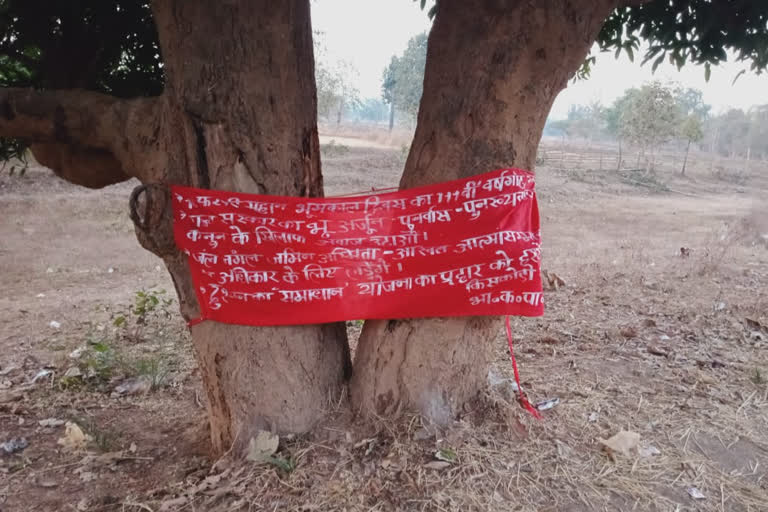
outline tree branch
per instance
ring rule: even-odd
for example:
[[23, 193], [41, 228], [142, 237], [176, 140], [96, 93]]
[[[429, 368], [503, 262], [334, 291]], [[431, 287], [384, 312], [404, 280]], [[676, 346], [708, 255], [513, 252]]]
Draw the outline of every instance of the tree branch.
[[102, 94], [85, 91], [38, 91], [27, 88], [8, 88], [0, 90], [0, 136], [23, 138], [33, 142], [61, 143], [103, 148], [108, 145], [104, 131], [99, 129], [110, 112], [120, 100]]
[[151, 179], [137, 163], [135, 155], [150, 144], [144, 128], [158, 118], [158, 98], [147, 98], [124, 100], [100, 93], [82, 90], [59, 90], [41, 91], [25, 88], [0, 88], [0, 136], [19, 138], [29, 142], [33, 153], [40, 163], [49, 167], [61, 177], [79, 185], [97, 188], [136, 177], [143, 181]]

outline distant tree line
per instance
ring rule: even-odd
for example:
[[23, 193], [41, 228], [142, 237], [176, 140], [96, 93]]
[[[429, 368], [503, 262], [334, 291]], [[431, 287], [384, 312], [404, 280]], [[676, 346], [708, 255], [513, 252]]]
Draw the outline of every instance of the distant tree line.
[[702, 92], [696, 89], [663, 84], [655, 80], [638, 88], [630, 88], [609, 107], [597, 102], [586, 105], [572, 105], [566, 119], [549, 121], [545, 133], [551, 135], [561, 135], [586, 139], [591, 141], [597, 139], [619, 141], [619, 163], [623, 144], [628, 143], [638, 148], [637, 167], [653, 168], [656, 151], [664, 145], [674, 142], [685, 145], [685, 155], [680, 172], [684, 174], [691, 145], [723, 156], [768, 159], [768, 104], [747, 110], [733, 109], [718, 115], [712, 115], [710, 106], [703, 101]]

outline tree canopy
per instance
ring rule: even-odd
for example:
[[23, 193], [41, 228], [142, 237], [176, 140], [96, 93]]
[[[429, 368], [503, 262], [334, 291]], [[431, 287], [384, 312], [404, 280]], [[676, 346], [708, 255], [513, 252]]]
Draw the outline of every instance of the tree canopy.
[[[163, 64], [149, 3], [145, 0], [74, 0], [63, 2], [52, 0], [0, 0], [0, 87], [31, 87], [45, 89], [82, 88], [106, 93], [119, 97], [150, 96], [159, 94], [163, 87]], [[729, 50], [735, 53], [737, 60], [748, 62], [752, 71], [760, 73], [768, 67], [768, 3], [749, 0], [669, 0], [631, 3], [638, 4], [617, 8], [606, 21], [596, 41], [602, 51], [627, 52], [631, 58], [645, 40], [648, 46], [643, 62], [653, 61], [654, 69], [666, 58], [679, 67], [686, 63], [703, 64], [709, 76], [711, 66], [727, 60]], [[427, 34], [421, 34], [411, 39], [403, 56], [393, 58], [384, 74], [383, 97], [388, 104], [394, 101], [400, 110], [415, 116], [421, 94]], [[339, 91], [344, 88], [343, 97], [354, 93], [339, 80], [339, 73], [327, 66], [318, 70], [320, 104], [323, 108], [339, 101]], [[0, 146], [7, 158], [24, 145], [6, 140]], [[594, 60], [592, 56], [586, 63], [586, 71]]]
[[162, 92], [163, 84], [162, 63], [156, 30], [148, 2], [137, 0], [119, 0], [108, 2], [97, 0], [73, 0], [65, 2], [50, 0], [1, 0], [0, 5], [0, 87], [28, 87], [57, 89], [79, 88], [103, 92], [119, 97], [152, 96]]
[[617, 8], [606, 21], [597, 40], [602, 51], [626, 51], [632, 59], [634, 51], [639, 50], [642, 40], [649, 44], [643, 62], [653, 61], [654, 70], [666, 57], [680, 69], [686, 62], [705, 66], [705, 72], [708, 78], [712, 66], [728, 60], [728, 51], [734, 52], [738, 61], [748, 62], [752, 71], [758, 73], [764, 71], [768, 65], [768, 3], [754, 0], [666, 0], [645, 2], [635, 6]]
[[426, 62], [427, 44], [427, 34], [423, 33], [410, 38], [407, 47], [401, 56], [393, 56], [383, 75], [382, 96], [387, 103], [394, 104], [396, 109], [413, 118], [416, 116], [421, 98], [423, 89], [424, 71]]

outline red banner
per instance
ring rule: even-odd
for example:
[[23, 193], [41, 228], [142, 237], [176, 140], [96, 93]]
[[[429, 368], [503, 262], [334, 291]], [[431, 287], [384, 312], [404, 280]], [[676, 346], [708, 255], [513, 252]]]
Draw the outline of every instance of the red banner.
[[543, 315], [540, 257], [539, 217], [532, 173], [515, 169], [504, 169], [460, 180], [390, 193], [344, 198], [304, 198], [256, 195], [173, 186], [174, 230], [177, 245], [188, 255], [203, 319], [246, 325], [277, 325], [319, 323], [355, 319], [491, 315]]

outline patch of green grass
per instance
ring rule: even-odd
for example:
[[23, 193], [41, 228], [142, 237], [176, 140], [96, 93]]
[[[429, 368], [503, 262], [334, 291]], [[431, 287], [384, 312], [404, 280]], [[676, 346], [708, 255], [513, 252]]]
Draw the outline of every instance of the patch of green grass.
[[649, 189], [655, 192], [665, 192], [670, 190], [666, 183], [660, 181], [658, 175], [654, 172], [642, 169], [626, 169], [618, 172], [622, 182], [630, 185], [642, 187]]
[[[162, 349], [172, 342], [169, 321], [172, 314], [170, 308], [174, 301], [164, 297], [165, 290], [142, 290], [135, 292], [132, 304], [126, 308], [111, 313], [112, 327], [92, 326], [85, 338], [85, 349], [76, 363], [81, 375], [59, 378], [59, 388], [73, 390], [81, 388], [94, 390], [105, 390], [119, 379], [135, 377], [143, 377], [148, 380], [152, 391], [165, 387], [169, 383], [169, 378], [176, 361], [174, 354]], [[136, 355], [136, 344], [146, 342], [157, 343], [151, 355]], [[107, 312], [111, 308], [104, 307]]]
[[345, 156], [349, 151], [349, 147], [345, 145], [337, 143], [334, 138], [329, 141], [329, 142], [320, 146], [322, 156], [330, 157]]
[[285, 457], [274, 455], [268, 458], [267, 461], [268, 463], [289, 474], [294, 471], [297, 466], [296, 461], [291, 457]]
[[150, 390], [153, 391], [163, 388], [168, 384], [171, 368], [170, 362], [159, 356], [148, 357], [140, 358], [132, 362], [130, 369], [132, 370], [133, 376], [144, 377], [148, 379], [150, 383]]

